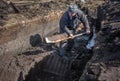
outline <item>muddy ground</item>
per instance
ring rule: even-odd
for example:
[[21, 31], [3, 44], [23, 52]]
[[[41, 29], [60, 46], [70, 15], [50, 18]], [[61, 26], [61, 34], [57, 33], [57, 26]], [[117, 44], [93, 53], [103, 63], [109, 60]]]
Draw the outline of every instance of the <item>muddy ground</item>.
[[[89, 12], [92, 13], [94, 13], [91, 15], [95, 15], [94, 11], [99, 4], [103, 3], [103, 0], [99, 1], [98, 0], [98, 4], [95, 0], [91, 0], [85, 4], [82, 3], [78, 0], [74, 1], [74, 0], [65, 1], [67, 0], [53, 1], [51, 1], [47, 0], [43, 2], [44, 1], [39, 0], [41, 1], [38, 0], [34, 1], [35, 0], [27, 1], [28, 0], [24, 1], [18, 0], [19, 1], [15, 0], [11, 0], [11, 2], [8, 0], [5, 1], [1, 0], [0, 5], [1, 3], [0, 8], [2, 9], [0, 9], [1, 11], [0, 16], [0, 20], [4, 22], [3, 23], [1, 22], [0, 26], [4, 26], [4, 25], [9, 23], [16, 22], [17, 17], [19, 20], [19, 17], [30, 19], [36, 16], [44, 16], [48, 14], [49, 14], [54, 11], [66, 9], [69, 4], [74, 2], [78, 4], [79, 7], [84, 10], [86, 8], [92, 11]], [[94, 1], [94, 5], [93, 3]]]
[[[67, 0], [53, 1], [47, 1], [49, 0], [41, 1], [37, 0], [29, 2], [24, 1], [20, 3], [19, 0], [10, 0], [13, 2], [12, 3], [6, 0], [5, 1], [1, 0], [0, 3], [0, 38], [1, 36], [0, 43], [0, 66], [0, 81], [120, 81], [120, 61], [119, 63], [120, 55], [120, 22], [119, 17], [120, 19], [120, 12], [119, 8], [120, 6], [120, 2], [118, 1], [110, 1], [106, 0], [106, 3], [102, 0], [90, 0], [86, 3], [84, 4], [77, 0], [76, 1], [72, 0], [66, 1]], [[56, 45], [51, 45], [47, 44], [42, 41], [40, 41], [47, 35], [52, 34], [54, 34], [50, 32], [52, 32], [56, 33], [54, 29], [55, 27], [53, 26], [57, 26], [54, 22], [58, 23], [61, 15], [67, 8], [67, 6], [72, 2], [76, 2], [81, 9], [87, 14], [89, 19], [90, 25], [95, 27], [97, 36], [96, 41], [95, 48], [94, 46], [93, 50], [88, 50], [84, 48], [84, 43], [86, 44], [87, 43], [82, 41], [83, 47], [81, 46], [79, 49], [75, 50], [74, 54], [78, 54], [78, 56], [75, 60], [71, 59], [62, 59], [58, 54], [58, 48], [56, 48]], [[45, 27], [51, 27], [52, 30], [44, 30]], [[31, 34], [34, 39], [32, 43], [29, 40], [31, 36]], [[32, 23], [27, 25], [21, 20], [27, 20], [24, 22], [28, 23]], [[39, 23], [40, 23], [43, 28], [39, 28]], [[37, 36], [37, 38], [41, 39], [41, 40], [35, 40]], [[39, 34], [35, 37], [34, 36], [35, 34]], [[42, 35], [42, 39], [39, 36], [40, 35]], [[40, 31], [36, 31], [40, 29], [42, 30]], [[29, 21], [32, 20], [34, 21]]]
[[120, 28], [119, 23], [120, 25], [120, 20], [118, 19], [120, 16], [119, 12], [120, 13], [119, 7], [120, 2], [118, 1], [111, 1], [106, 3], [101, 6], [99, 6], [98, 11], [100, 11], [100, 13], [98, 13], [98, 19], [100, 22], [100, 30], [97, 35], [96, 42], [96, 44], [94, 48], [94, 54], [90, 61], [87, 64], [85, 68], [86, 68], [83, 73], [79, 81], [120, 81], [120, 51]]

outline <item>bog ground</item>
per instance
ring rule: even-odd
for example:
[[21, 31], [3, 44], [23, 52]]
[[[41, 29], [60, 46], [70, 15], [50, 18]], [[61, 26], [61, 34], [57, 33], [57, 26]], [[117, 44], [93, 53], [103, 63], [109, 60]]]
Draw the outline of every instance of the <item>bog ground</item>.
[[[32, 1], [26, 0], [9, 0], [11, 1], [5, 0], [0, 0], [0, 81], [120, 81], [120, 1], [118, 0], [85, 0], [88, 1], [84, 4], [78, 0], [51, 0], [53, 1], [47, 0], [30, 0]], [[67, 9], [68, 5], [73, 2], [77, 2], [75, 3], [78, 4], [79, 8], [83, 10], [85, 14], [86, 13], [89, 20], [90, 24], [91, 27], [95, 27], [97, 37], [95, 40], [95, 46], [92, 51], [90, 51], [84, 48], [86, 41], [81, 41], [82, 45], [77, 49], [74, 50], [74, 54], [72, 55], [79, 55], [74, 59], [63, 59], [58, 55], [59, 51], [58, 52], [57, 44], [51, 45], [52, 44], [47, 44], [44, 42], [44, 38], [51, 35], [58, 34], [59, 28], [59, 20], [64, 11]]]

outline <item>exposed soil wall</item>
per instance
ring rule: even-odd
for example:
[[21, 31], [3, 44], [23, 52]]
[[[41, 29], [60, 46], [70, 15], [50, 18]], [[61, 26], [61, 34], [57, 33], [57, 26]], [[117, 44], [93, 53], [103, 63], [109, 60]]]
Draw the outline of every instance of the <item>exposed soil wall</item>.
[[[47, 6], [43, 6], [48, 4], [52, 5], [48, 2], [41, 5], [41, 2], [39, 7], [42, 7], [42, 9], [38, 10], [34, 7], [31, 9], [26, 9], [25, 7], [21, 6], [17, 6], [18, 9], [20, 9], [22, 10], [18, 13], [14, 12], [15, 10], [9, 4], [2, 2], [2, 4], [5, 4], [4, 8], [8, 7], [12, 8], [13, 12], [9, 12], [8, 10], [7, 14], [1, 14], [3, 17], [2, 16], [1, 20], [6, 22], [0, 26], [0, 65], [0, 81], [23, 81], [30, 70], [35, 67], [41, 65], [41, 60], [42, 62], [43, 58], [52, 53], [43, 53], [42, 55], [42, 52], [45, 52], [39, 47], [41, 46], [34, 47], [30, 44], [32, 40], [34, 44], [34, 37], [36, 34], [43, 40], [44, 37], [48, 35], [50, 35], [56, 32], [58, 32], [59, 24], [59, 19], [61, 15], [64, 10], [62, 7], [62, 9], [54, 10], [57, 8], [50, 10], [51, 9]], [[0, 8], [3, 12], [4, 10], [1, 6]], [[38, 14], [33, 16], [32, 16], [32, 13]], [[4, 16], [7, 19], [3, 19]], [[32, 7], [32, 5], [30, 6], [29, 4], [29, 7]], [[29, 10], [31, 10], [30, 11], [26, 11]], [[29, 12], [31, 11], [32, 9], [32, 12]], [[41, 41], [42, 40], [38, 41], [41, 42]], [[55, 3], [54, 5], [56, 5]], [[39, 69], [41, 69], [40, 67]], [[9, 11], [9, 8], [8, 9]], [[44, 13], [46, 14], [43, 14]]]
[[[41, 5], [42, 6], [39, 6], [44, 8], [40, 9], [42, 11], [35, 12], [36, 16], [32, 16], [33, 12], [29, 11], [28, 13], [27, 11], [23, 13], [23, 12], [21, 9], [22, 13], [14, 14], [9, 14], [7, 21], [6, 19], [6, 24], [3, 25], [0, 29], [0, 39], [1, 37], [0, 44], [0, 55], [7, 54], [17, 54], [22, 52], [29, 48], [31, 48], [30, 41], [31, 41], [30, 39], [32, 35], [34, 36], [35, 34], [39, 34], [42, 39], [47, 35], [53, 34], [56, 31], [58, 31], [59, 25], [59, 19], [64, 9], [59, 9], [57, 10], [53, 9], [53, 11], [49, 10], [51, 8], [46, 7], [48, 8], [45, 7]], [[45, 5], [49, 5], [49, 3], [45, 3]], [[29, 14], [29, 16], [24, 15], [26, 14]], [[34, 12], [36, 11], [36, 7], [34, 11]], [[31, 19], [30, 15], [31, 16], [33, 17]], [[30, 10], [32, 9], [27, 9], [29, 10]], [[37, 14], [41, 14], [39, 15], [37, 15]], [[17, 7], [20, 8], [22, 7]], [[26, 9], [22, 9], [25, 10], [26, 10]], [[50, 5], [52, 5], [51, 3]], [[54, 5], [56, 5], [55, 3]], [[44, 9], [46, 8], [46, 10]], [[41, 12], [43, 13], [40, 13]], [[44, 13], [46, 14], [43, 14]]]
[[[43, 60], [45, 57], [53, 53], [54, 53], [54, 51], [50, 51], [45, 53], [41, 53], [40, 50], [36, 50], [34, 51], [30, 51], [29, 53], [29, 51], [20, 55], [13, 55], [15, 56], [11, 55], [5, 55], [0, 57], [1, 60], [0, 65], [1, 65], [0, 68], [0, 81], [7, 81], [5, 80], [10, 81], [21, 81], [25, 80], [25, 76], [29, 74], [29, 72], [33, 71], [36, 72], [40, 69], [42, 68], [42, 63], [44, 63]], [[33, 68], [37, 67], [36, 69], [32, 70]]]
[[115, 1], [111, 1], [107, 2], [104, 4], [100, 6], [98, 10], [102, 12], [98, 13], [98, 19], [101, 24], [101, 29], [99, 33], [97, 33], [96, 44], [94, 48], [94, 54], [90, 61], [88, 62], [82, 75], [79, 81], [119, 81], [120, 79], [120, 70], [119, 72], [120, 66], [120, 26], [118, 26], [120, 23], [120, 18], [119, 20], [120, 14], [118, 16], [118, 13], [120, 13], [119, 6], [120, 2], [116, 0]]
[[7, 54], [7, 53], [11, 54], [12, 53], [17, 54], [26, 50], [26, 49], [31, 47], [30, 42], [30, 38], [32, 35], [39, 34], [42, 38], [51, 33], [51, 35], [53, 31], [57, 31], [58, 27], [59, 28], [58, 24], [59, 22], [59, 18], [61, 13], [55, 13], [57, 14], [56, 16], [53, 12], [53, 14], [51, 14], [47, 16], [43, 17], [45, 18], [38, 17], [31, 20], [22, 20], [20, 21], [19, 19], [18, 23], [11, 24], [10, 26], [7, 25], [2, 28], [1, 27], [1, 31], [0, 34], [1, 32], [0, 38], [1, 36], [0, 44], [1, 50], [0, 48], [1, 52], [0, 50], [1, 54], [0, 52], [1, 56], [3, 54]]

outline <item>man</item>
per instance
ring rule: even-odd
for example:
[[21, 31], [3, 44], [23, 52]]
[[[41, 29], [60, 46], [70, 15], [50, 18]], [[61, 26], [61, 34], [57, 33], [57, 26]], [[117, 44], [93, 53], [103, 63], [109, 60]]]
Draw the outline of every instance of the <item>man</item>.
[[[87, 17], [86, 16], [81, 10], [79, 10], [77, 5], [75, 4], [71, 4], [68, 9], [62, 16], [60, 20], [60, 33], [65, 33], [69, 36], [73, 37], [74, 34], [76, 34], [76, 30], [78, 26], [81, 22], [83, 23], [85, 32], [89, 34], [90, 33], [90, 29]], [[69, 50], [70, 52], [73, 46], [74, 42], [74, 40], [73, 39], [69, 39], [71, 40], [61, 42], [60, 45], [60, 56], [64, 57], [67, 49], [68, 52]]]

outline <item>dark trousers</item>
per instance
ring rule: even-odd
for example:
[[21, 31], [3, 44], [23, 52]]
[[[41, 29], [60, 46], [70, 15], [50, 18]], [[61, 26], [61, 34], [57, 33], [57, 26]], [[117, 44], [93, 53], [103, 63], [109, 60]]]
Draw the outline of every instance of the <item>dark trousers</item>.
[[[62, 41], [60, 44], [59, 50], [60, 54], [60, 56], [63, 56], [61, 57], [65, 56], [67, 50], [68, 51], [70, 52], [73, 47], [74, 43], [74, 39], [70, 39], [66, 41]], [[60, 29], [60, 33], [66, 33], [61, 29]], [[75, 30], [71, 30], [73, 34], [75, 34]]]
[[67, 52], [70, 52], [73, 47], [74, 43], [74, 39], [70, 39], [66, 41], [60, 43], [60, 56], [63, 56], [61, 57], [65, 56], [67, 50]]

